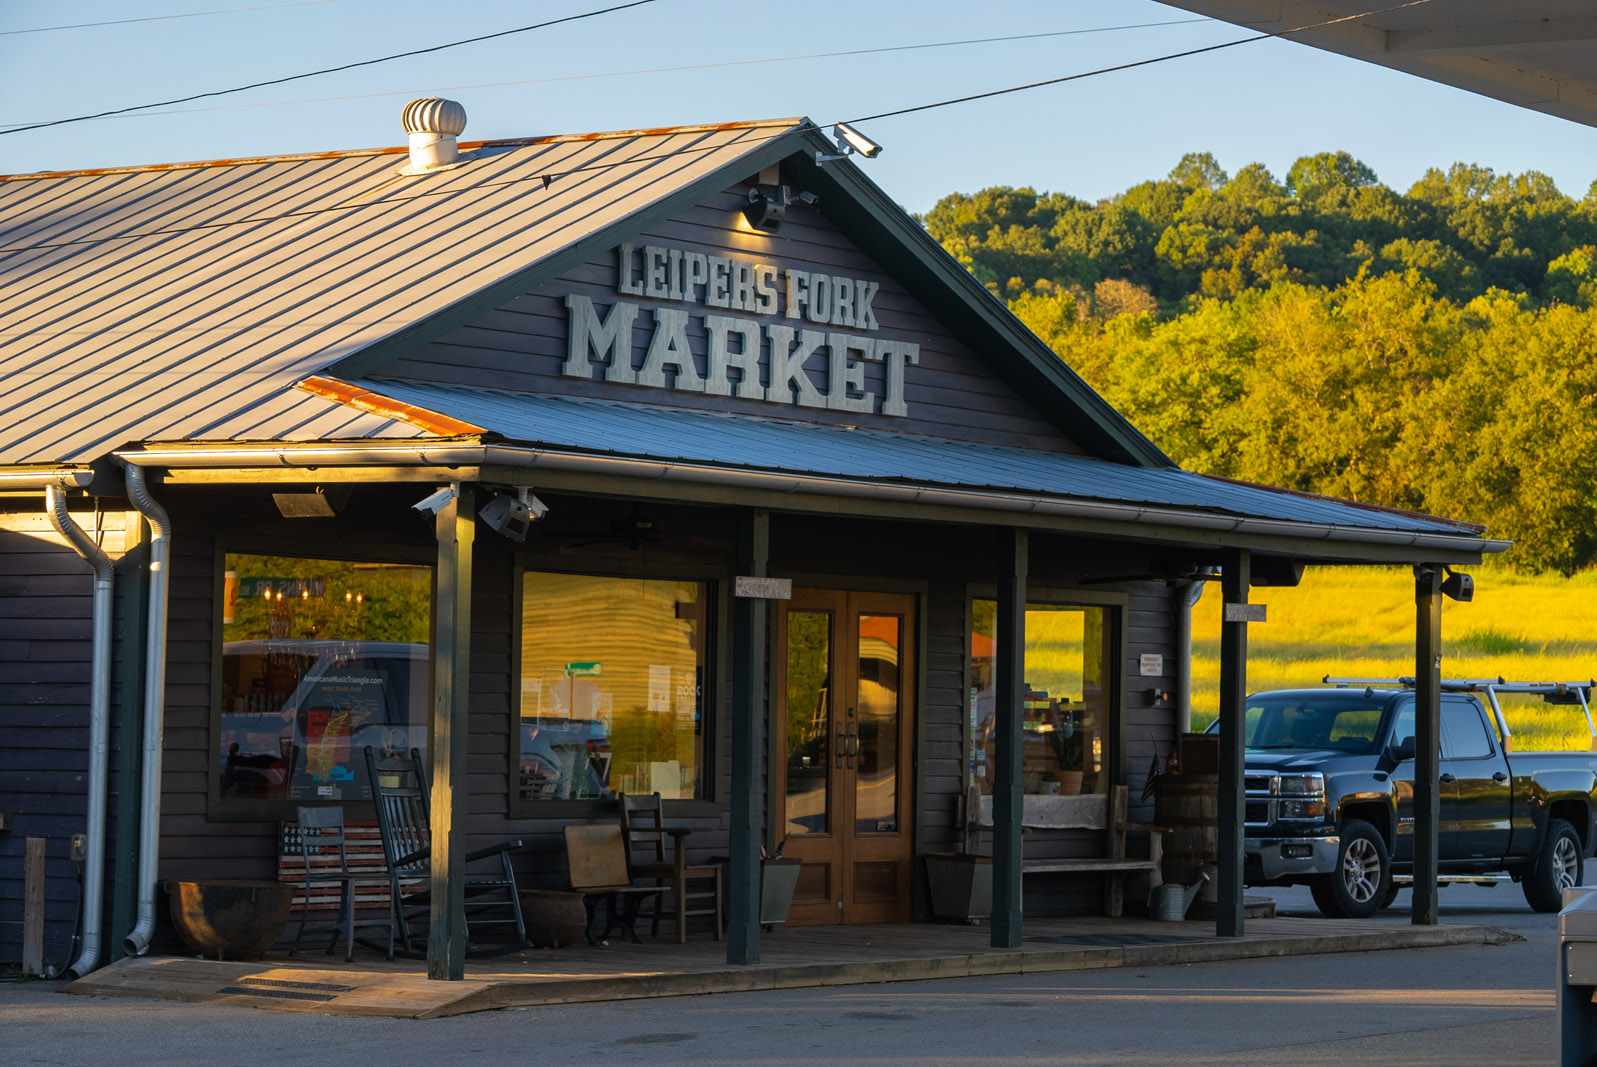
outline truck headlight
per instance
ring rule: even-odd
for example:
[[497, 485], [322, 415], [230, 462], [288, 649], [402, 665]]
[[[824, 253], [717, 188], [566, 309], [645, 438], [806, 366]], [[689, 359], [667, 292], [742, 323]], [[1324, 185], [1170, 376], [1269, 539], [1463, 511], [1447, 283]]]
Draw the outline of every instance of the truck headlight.
[[1279, 779], [1279, 795], [1284, 796], [1313, 796], [1324, 797], [1325, 783], [1323, 774], [1316, 772], [1304, 774], [1282, 775]]
[[1326, 805], [1323, 799], [1283, 799], [1278, 802], [1278, 817], [1282, 819], [1322, 819], [1326, 813]]

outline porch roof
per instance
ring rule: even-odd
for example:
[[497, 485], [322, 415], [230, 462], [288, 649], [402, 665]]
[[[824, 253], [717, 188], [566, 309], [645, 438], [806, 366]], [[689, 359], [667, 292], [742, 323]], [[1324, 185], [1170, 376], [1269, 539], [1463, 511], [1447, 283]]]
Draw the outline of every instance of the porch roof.
[[1085, 456], [850, 427], [560, 395], [534, 394], [414, 381], [389, 380], [352, 383], [384, 398], [463, 421], [512, 443], [587, 455], [683, 463], [707, 468], [803, 475], [886, 486], [912, 486], [1000, 493], [1158, 509], [1179, 525], [1180, 517], [1225, 516], [1313, 527], [1329, 540], [1366, 540], [1372, 532], [1405, 537], [1418, 546], [1431, 539], [1476, 540], [1484, 552], [1507, 546], [1481, 537], [1482, 527], [1436, 517], [1369, 506], [1350, 501], [1236, 482], [1172, 468], [1139, 467]]

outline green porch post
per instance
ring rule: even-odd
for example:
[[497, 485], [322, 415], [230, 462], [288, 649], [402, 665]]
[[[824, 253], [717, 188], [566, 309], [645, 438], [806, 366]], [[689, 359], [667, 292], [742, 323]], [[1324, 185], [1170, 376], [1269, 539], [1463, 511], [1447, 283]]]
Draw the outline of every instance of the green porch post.
[[472, 564], [475, 517], [473, 486], [456, 484], [456, 497], [436, 514], [437, 559], [433, 661], [433, 701], [429, 760], [431, 767], [431, 904], [427, 954], [428, 978], [440, 980], [463, 979], [466, 938], [464, 911], [464, 872]]
[[[727, 935], [727, 961], [733, 964], [754, 964], [760, 962], [761, 841], [764, 801], [761, 789], [765, 723], [765, 683], [767, 601], [752, 597], [734, 597], [732, 604], [732, 669], [731, 749], [732, 767], [730, 807], [729, 920]], [[742, 517], [737, 560], [739, 576], [767, 577], [769, 548], [769, 512], [754, 508]]]
[[1442, 569], [1440, 565], [1415, 567], [1416, 589], [1415, 737], [1413, 813], [1414, 855], [1411, 923], [1418, 925], [1435, 925], [1438, 921], [1438, 861], [1441, 644]]
[[1240, 937], [1244, 932], [1244, 860], [1243, 849], [1246, 677], [1247, 649], [1247, 605], [1251, 580], [1251, 552], [1238, 549], [1227, 555], [1222, 568], [1223, 617], [1221, 643], [1219, 710], [1218, 883], [1217, 936]]
[[999, 570], [996, 612], [995, 687], [995, 773], [992, 797], [993, 839], [993, 894], [991, 916], [991, 945], [995, 948], [1018, 948], [1021, 942], [1022, 874], [1022, 702], [1024, 697], [1025, 621], [1028, 576], [1029, 534], [1023, 528], [1003, 532], [998, 555]]

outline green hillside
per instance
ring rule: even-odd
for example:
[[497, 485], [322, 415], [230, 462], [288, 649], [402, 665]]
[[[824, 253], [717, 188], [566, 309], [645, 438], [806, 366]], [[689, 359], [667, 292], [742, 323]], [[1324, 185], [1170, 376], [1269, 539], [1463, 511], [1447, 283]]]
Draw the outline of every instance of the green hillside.
[[1570, 574], [1597, 561], [1597, 425], [1592, 418], [1597, 378], [1597, 185], [1576, 201], [1540, 174], [1503, 175], [1463, 163], [1431, 171], [1405, 193], [1386, 188], [1365, 165], [1343, 152], [1300, 158], [1281, 181], [1255, 163], [1230, 176], [1208, 155], [1189, 155], [1164, 179], [1145, 182], [1098, 204], [1029, 189], [997, 188], [945, 197], [924, 219], [927, 228], [1073, 368], [1177, 461], [1191, 470], [1468, 519], [1517, 542], [1509, 560], [1519, 569]]

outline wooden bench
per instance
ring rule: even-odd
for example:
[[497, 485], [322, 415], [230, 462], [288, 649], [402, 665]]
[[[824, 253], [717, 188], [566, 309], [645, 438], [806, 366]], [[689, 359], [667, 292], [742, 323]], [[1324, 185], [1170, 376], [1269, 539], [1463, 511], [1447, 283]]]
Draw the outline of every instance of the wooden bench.
[[[1104, 915], [1119, 917], [1123, 912], [1124, 879], [1127, 873], [1150, 872], [1156, 876], [1160, 868], [1164, 828], [1132, 823], [1127, 820], [1127, 788], [1122, 785], [1111, 786], [1109, 794], [1091, 794], [1072, 796], [1029, 794], [1023, 797], [1022, 830], [1097, 830], [1103, 832], [1102, 856], [1022, 861], [1021, 875], [1095, 873], [1104, 874]], [[992, 830], [992, 797], [971, 791], [966, 798], [966, 811], [976, 813], [976, 819], [967, 821], [967, 834], [974, 835]], [[1126, 856], [1127, 832], [1146, 832], [1150, 834], [1149, 855], [1146, 859]]]
[[[358, 876], [353, 884], [355, 910], [380, 909], [387, 913], [390, 905], [390, 884], [378, 825], [374, 822], [346, 822], [344, 830], [348, 868]], [[305, 882], [305, 860], [301, 850], [301, 830], [296, 823], [283, 823], [281, 829], [278, 854], [278, 880], [298, 887], [292, 906], [297, 911], [306, 906], [303, 889]], [[315, 884], [317, 873], [333, 873], [339, 870], [337, 851], [319, 854], [313, 848], [310, 856], [312, 879], [311, 899], [308, 906], [311, 911], [336, 911], [339, 906], [339, 889], [335, 882]]]

